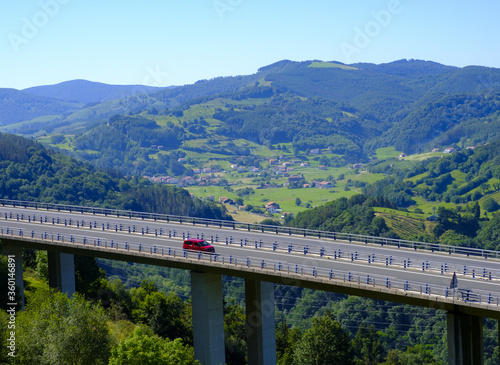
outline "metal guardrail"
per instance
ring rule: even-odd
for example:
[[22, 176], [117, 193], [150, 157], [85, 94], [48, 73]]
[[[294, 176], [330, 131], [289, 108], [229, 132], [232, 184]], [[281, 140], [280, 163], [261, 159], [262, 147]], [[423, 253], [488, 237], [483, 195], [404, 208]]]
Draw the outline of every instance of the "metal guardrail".
[[475, 256], [487, 258], [500, 258], [500, 252], [498, 251], [470, 248], [422, 242], [345, 233], [314, 230], [282, 226], [277, 226], [247, 223], [233, 221], [219, 220], [152, 213], [137, 212], [103, 208], [66, 205], [38, 202], [20, 201], [4, 199], [0, 199], [0, 205], [7, 206], [40, 209], [54, 211], [121, 217], [126, 218], [137, 218], [142, 220], [163, 221], [169, 223], [189, 224], [250, 231], [257, 232], [263, 232], [299, 236], [304, 237], [343, 241], [394, 247], [445, 253], [450, 254], [459, 254], [469, 256]]
[[481, 278], [489, 280], [500, 280], [500, 266], [498, 270], [487, 269], [483, 266], [449, 264], [441, 261], [442, 256], [436, 256], [436, 260], [427, 260], [421, 261], [408, 257], [407, 251], [402, 251], [398, 254], [384, 255], [361, 249], [357, 246], [349, 246], [353, 249], [336, 249], [331, 246], [310, 246], [306, 243], [302, 244], [281, 242], [268, 242], [261, 240], [250, 240], [246, 238], [234, 239], [232, 235], [224, 238], [214, 235], [209, 236], [202, 233], [190, 233], [189, 228], [187, 232], [150, 227], [147, 222], [139, 224], [126, 225], [100, 221], [98, 225], [97, 219], [78, 219], [54, 217], [49, 218], [46, 214], [30, 214], [8, 212], [0, 215], [0, 219], [21, 221], [52, 225], [61, 225], [94, 230], [98, 229], [104, 231], [127, 232], [131, 234], [136, 234], [160, 236], [171, 238], [201, 238], [213, 243], [220, 243], [233, 246], [251, 247], [294, 254], [318, 256], [324, 258], [356, 262], [365, 262], [369, 264], [381, 264], [386, 266], [395, 266], [404, 269], [410, 269], [426, 271], [437, 271], [443, 274], [450, 272], [458, 272], [464, 276], [468, 275], [472, 278]]
[[453, 290], [443, 286], [431, 285], [424, 283], [396, 280], [392, 278], [355, 271], [348, 271], [319, 268], [314, 266], [294, 264], [271, 259], [265, 259], [249, 256], [244, 256], [213, 254], [191, 251], [173, 247], [162, 247], [132, 242], [124, 242], [83, 235], [65, 235], [36, 230], [26, 232], [21, 229], [0, 226], [0, 237], [6, 237], [20, 240], [41, 241], [47, 243], [60, 243], [86, 247], [91, 246], [110, 251], [131, 252], [149, 254], [158, 258], [165, 257], [186, 259], [192, 262], [201, 262], [231, 265], [241, 269], [257, 269], [296, 275], [306, 278], [314, 278], [356, 284], [364, 288], [384, 288], [443, 297], [468, 302], [481, 303], [500, 307], [500, 297], [484, 291], [458, 290]]

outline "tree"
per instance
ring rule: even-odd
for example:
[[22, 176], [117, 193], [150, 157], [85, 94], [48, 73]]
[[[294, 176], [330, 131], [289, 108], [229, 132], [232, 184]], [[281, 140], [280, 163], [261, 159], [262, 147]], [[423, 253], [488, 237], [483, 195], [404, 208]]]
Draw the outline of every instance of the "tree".
[[499, 209], [500, 207], [500, 206], [493, 198], [489, 197], [483, 201], [483, 208], [488, 212], [493, 212]]
[[278, 325], [276, 329], [276, 340], [277, 362], [278, 365], [293, 365], [293, 356], [295, 351], [296, 345], [300, 339], [300, 334], [299, 330], [295, 327], [290, 329], [285, 319], [283, 322]]
[[405, 352], [398, 350], [394, 350], [390, 351], [387, 357], [387, 361], [381, 365], [419, 365], [423, 364], [430, 365], [438, 365], [441, 363], [437, 361], [429, 347], [430, 346], [418, 345], [412, 347], [408, 347]]
[[81, 296], [77, 294], [70, 299], [64, 294], [51, 289], [42, 288], [38, 290], [28, 298], [28, 304], [25, 311], [19, 313], [17, 328], [17, 351], [14, 364], [37, 364], [41, 363], [54, 364], [108, 364], [110, 341], [107, 323], [108, 319], [101, 305], [89, 303]]
[[298, 206], [300, 206], [302, 202], [300, 198], [298, 196], [295, 200], [295, 204]]
[[170, 340], [161, 338], [149, 332], [142, 327], [137, 327], [131, 337], [121, 341], [119, 345], [111, 351], [111, 355], [109, 361], [109, 365], [133, 365], [137, 364], [146, 365], [186, 365], [201, 364], [194, 357], [194, 352], [192, 347], [184, 345], [181, 339]]
[[356, 354], [356, 363], [360, 365], [375, 365], [380, 363], [385, 357], [385, 351], [380, 339], [373, 325], [367, 328], [364, 323], [361, 323], [354, 339], [352, 342], [352, 347]]
[[329, 311], [322, 317], [317, 317], [313, 318], [312, 325], [303, 335], [297, 346], [294, 357], [294, 364], [301, 365], [315, 364], [329, 365], [342, 364], [349, 365], [353, 364], [352, 349], [348, 332], [343, 328], [339, 322], [334, 319]]

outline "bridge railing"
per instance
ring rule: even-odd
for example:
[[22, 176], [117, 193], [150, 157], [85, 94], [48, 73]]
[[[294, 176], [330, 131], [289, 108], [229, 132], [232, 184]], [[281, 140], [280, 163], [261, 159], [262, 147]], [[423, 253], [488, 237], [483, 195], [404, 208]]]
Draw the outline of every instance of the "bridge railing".
[[[398, 267], [404, 269], [417, 269], [423, 271], [440, 271], [442, 275], [452, 271], [473, 278], [482, 278], [488, 280], [497, 280], [500, 276], [500, 268], [496, 269], [489, 265], [480, 265], [480, 261], [475, 260], [462, 265], [448, 263], [444, 260], [442, 255], [436, 255], [431, 259], [419, 260], [411, 257], [407, 250], [399, 250], [387, 253], [375, 253], [372, 246], [347, 245], [347, 249], [328, 244], [321, 246], [306, 243], [269, 241], [243, 238], [233, 238], [232, 234], [225, 237], [217, 235], [204, 235], [204, 232], [190, 232], [190, 225], [184, 226], [185, 230], [164, 229], [156, 225], [150, 227], [151, 221], [131, 221], [130, 225], [114, 222], [106, 221], [106, 217], [86, 216], [77, 219], [57, 216], [49, 217], [45, 211], [31, 211], [24, 213], [5, 213], [0, 215], [0, 219], [38, 223], [55, 227], [57, 233], [57, 226], [67, 226], [82, 229], [123, 232], [127, 230], [129, 234], [165, 237], [171, 239], [201, 238], [213, 243], [218, 243], [233, 246], [249, 247], [271, 251], [285, 252], [289, 254], [299, 254], [309, 258], [313, 257], [362, 263], [384, 265], [388, 267]], [[51, 229], [47, 227], [47, 231]]]
[[500, 258], [500, 251], [444, 245], [439, 244], [363, 235], [307, 229], [303, 228], [246, 223], [224, 220], [219, 220], [163, 214], [131, 211], [93, 207], [76, 206], [50, 203], [23, 201], [0, 199], [0, 205], [8, 206], [66, 212], [140, 219], [143, 220], [162, 221], [170, 223], [188, 224], [249, 231], [267, 233], [322, 239], [334, 241], [339, 240], [349, 242], [390, 246], [415, 250], [422, 250], [452, 254], [458, 254], [488, 258]]
[[[142, 253], [153, 257], [178, 258], [193, 262], [198, 261], [217, 264], [230, 265], [240, 269], [257, 269], [269, 272], [287, 273], [292, 280], [298, 276], [309, 279], [314, 278], [354, 284], [367, 289], [368, 287], [392, 289], [402, 291], [452, 298], [466, 302], [475, 302], [500, 307], [500, 298], [498, 294], [485, 291], [473, 290], [449, 289], [448, 287], [413, 281], [404, 281], [378, 275], [369, 274], [356, 270], [345, 271], [347, 270], [329, 269], [303, 264], [296, 264], [283, 261], [252, 256], [211, 254], [185, 250], [179, 247], [169, 247], [133, 242], [126, 242], [86, 235], [63, 234], [41, 230], [26, 230], [4, 226], [0, 226], [0, 237], [7, 237], [12, 240], [21, 240], [38, 241], [46, 243], [82, 246], [92, 246], [101, 250]], [[289, 285], [290, 280], [286, 280]]]

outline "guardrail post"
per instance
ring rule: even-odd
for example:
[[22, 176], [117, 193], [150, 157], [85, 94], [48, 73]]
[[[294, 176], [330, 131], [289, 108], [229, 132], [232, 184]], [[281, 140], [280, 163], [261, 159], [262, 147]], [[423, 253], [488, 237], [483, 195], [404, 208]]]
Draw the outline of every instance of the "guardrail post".
[[390, 288], [390, 283], [389, 278], [386, 278], [385, 286], [386, 288]]
[[329, 279], [332, 279], [333, 277], [333, 270], [330, 270], [329, 277]]

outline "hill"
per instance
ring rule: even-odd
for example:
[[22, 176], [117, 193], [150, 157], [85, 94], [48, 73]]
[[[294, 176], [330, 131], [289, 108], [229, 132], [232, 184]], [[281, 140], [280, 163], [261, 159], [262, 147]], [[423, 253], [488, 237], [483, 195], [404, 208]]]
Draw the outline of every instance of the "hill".
[[87, 163], [82, 162], [51, 150], [46, 149], [38, 143], [21, 137], [0, 133], [0, 196], [5, 199], [40, 201], [52, 203], [94, 206], [111, 206], [121, 209], [153, 212], [167, 214], [194, 216], [216, 219], [231, 219], [226, 214], [224, 207], [220, 206], [191, 197], [188, 191], [174, 186], [154, 186], [149, 181], [135, 177], [126, 177], [116, 170], [100, 170]]
[[17, 90], [16, 89], [0, 89], [0, 126], [7, 125], [27, 120], [29, 120], [45, 116], [51, 116], [55, 120], [60, 119], [69, 114], [81, 108], [81, 104], [66, 102], [43, 96], [34, 95]]
[[72, 80], [52, 85], [39, 86], [23, 89], [22, 91], [27, 93], [44, 97], [48, 97], [62, 101], [74, 103], [88, 104], [91, 103], [100, 103], [116, 99], [124, 98], [135, 95], [149, 93], [160, 90], [163, 88], [141, 85], [112, 85], [84, 80]]

